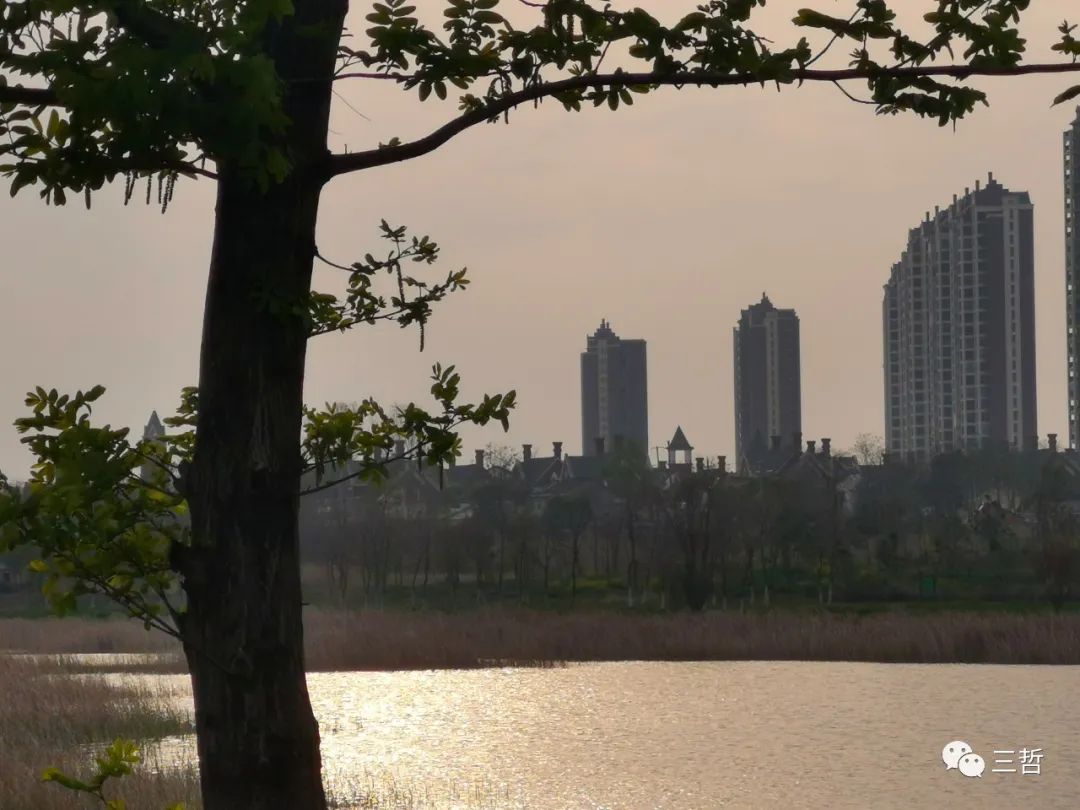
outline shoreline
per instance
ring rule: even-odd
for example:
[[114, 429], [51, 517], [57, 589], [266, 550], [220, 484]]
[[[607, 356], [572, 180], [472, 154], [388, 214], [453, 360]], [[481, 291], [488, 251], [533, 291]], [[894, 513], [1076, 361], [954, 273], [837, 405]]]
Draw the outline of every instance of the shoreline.
[[[1080, 665], [1080, 614], [1010, 614], [969, 612], [844, 614], [773, 611], [758, 613], [715, 611], [697, 614], [554, 613], [519, 609], [481, 609], [459, 613], [307, 611], [304, 619], [308, 672], [432, 670], [515, 666], [546, 667], [566, 664], [623, 661], [803, 661], [887, 663], [971, 663], [1027, 665]], [[162, 634], [146, 632], [137, 621], [121, 619], [0, 619], [0, 649], [35, 655], [76, 656], [84, 654], [157, 655], [146, 661], [129, 661], [108, 671], [143, 672], [187, 672], [177, 642]], [[90, 671], [103, 671], [97, 665], [68, 663]]]

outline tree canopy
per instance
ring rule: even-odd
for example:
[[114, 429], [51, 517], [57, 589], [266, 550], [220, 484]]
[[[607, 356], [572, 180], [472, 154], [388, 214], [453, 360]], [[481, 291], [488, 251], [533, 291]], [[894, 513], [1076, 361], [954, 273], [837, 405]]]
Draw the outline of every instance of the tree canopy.
[[[870, 91], [864, 100], [886, 114], [910, 111], [948, 125], [986, 101], [985, 93], [960, 81], [974, 76], [1073, 71], [1080, 47], [1072, 25], [1063, 22], [1055, 51], [1068, 58], [1058, 63], [1023, 64], [1026, 46], [1017, 26], [1031, 0], [938, 0], [924, 17], [934, 34], [921, 37], [904, 32], [887, 0], [858, 0], [847, 18], [802, 8], [793, 19], [796, 26], [832, 35], [825, 46], [814, 50], [806, 37], [780, 47], [757, 35], [748, 23], [765, 0], [710, 0], [668, 27], [643, 8], [621, 11], [582, 0], [518, 1], [536, 8], [538, 19], [532, 28], [515, 28], [499, 10], [500, 0], [446, 0], [442, 31], [425, 24], [407, 0], [373, 3], [361, 49], [337, 40], [331, 25], [312, 22], [302, 33], [303, 40], [335, 38], [336, 60], [332, 73], [316, 76], [283, 74], [267, 51], [284, 21], [306, 6], [282, 0], [155, 0], [27, 0], [6, 4], [0, 14], [0, 137], [1, 171], [10, 176], [12, 191], [35, 184], [48, 202], [64, 203], [67, 192], [91, 193], [121, 175], [130, 198], [134, 179], [156, 176], [161, 184], [156, 200], [166, 206], [178, 175], [215, 175], [217, 164], [228, 163], [260, 184], [279, 182], [293, 171], [311, 172], [321, 178], [414, 158], [431, 151], [474, 124], [502, 119], [518, 105], [552, 97], [569, 110], [606, 105], [613, 110], [658, 87], [859, 82]], [[424, 99], [457, 93], [461, 115], [425, 137], [347, 154], [321, 155], [313, 164], [300, 166], [284, 135], [290, 124], [281, 100], [310, 86], [356, 79], [389, 79]], [[824, 69], [817, 62], [840, 41], [853, 47], [847, 67]], [[613, 44], [626, 52], [619, 66], [606, 71], [606, 57]], [[1080, 95], [1078, 84], [1058, 95], [1058, 103]]]

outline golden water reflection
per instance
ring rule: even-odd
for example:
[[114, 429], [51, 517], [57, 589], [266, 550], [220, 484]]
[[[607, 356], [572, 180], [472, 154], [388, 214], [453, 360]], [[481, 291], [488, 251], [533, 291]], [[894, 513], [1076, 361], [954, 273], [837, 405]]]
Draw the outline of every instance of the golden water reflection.
[[[1080, 805], [1080, 667], [1055, 667], [763, 662], [724, 663], [606, 663], [559, 668], [387, 673], [338, 673], [309, 675], [309, 688], [322, 733], [327, 783], [340, 796], [374, 783], [399, 785], [421, 806], [561, 809], [616, 808], [1074, 808]], [[947, 772], [940, 758], [943, 744], [960, 738], [988, 761], [983, 778], [966, 778], [955, 770]], [[994, 749], [1016, 749], [1042, 747], [1041, 775], [993, 774]]]

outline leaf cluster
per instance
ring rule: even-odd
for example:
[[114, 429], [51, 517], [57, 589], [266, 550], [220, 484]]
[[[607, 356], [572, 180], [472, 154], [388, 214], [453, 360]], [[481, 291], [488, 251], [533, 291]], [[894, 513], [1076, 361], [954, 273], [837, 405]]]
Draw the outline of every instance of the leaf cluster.
[[[424, 344], [424, 329], [431, 315], [432, 305], [444, 299], [448, 294], [465, 288], [469, 283], [465, 269], [450, 272], [442, 283], [430, 284], [404, 272], [405, 263], [433, 265], [438, 258], [439, 246], [427, 236], [409, 237], [405, 226], [392, 227], [383, 219], [380, 224], [381, 237], [391, 243], [392, 247], [383, 259], [367, 253], [362, 260], [348, 266], [326, 263], [349, 273], [346, 295], [341, 298], [329, 293], [311, 292], [306, 305], [295, 310], [304, 318], [312, 336], [338, 331], [343, 332], [359, 324], [372, 324], [382, 321], [393, 321], [403, 328], [416, 324], [420, 329], [422, 351]], [[388, 296], [375, 291], [375, 280], [384, 272], [394, 284], [394, 292]]]
[[[67, 775], [56, 768], [49, 768], [44, 771], [41, 778], [43, 782], [52, 782], [74, 792], [87, 794], [99, 800], [106, 810], [127, 810], [128, 805], [123, 799], [117, 798], [108, 799], [104, 794], [107, 781], [129, 775], [141, 761], [141, 756], [135, 743], [131, 740], [115, 739], [95, 760], [96, 770], [88, 782]], [[185, 810], [182, 802], [168, 806], [167, 810]]]
[[[937, 0], [937, 9], [924, 15], [924, 20], [932, 26], [934, 35], [927, 40], [912, 36], [897, 25], [896, 15], [886, 0], [857, 0], [855, 14], [846, 19], [832, 16], [810, 9], [800, 9], [794, 21], [797, 26], [827, 30], [836, 39], [850, 40], [857, 46], [851, 55], [850, 66], [866, 79], [870, 92], [868, 103], [875, 104], [880, 114], [907, 112], [935, 119], [942, 125], [953, 123], [988, 101], [985, 92], [966, 85], [921, 74], [919, 70], [935, 63], [957, 64], [979, 70], [1007, 72], [1020, 66], [1026, 51], [1026, 40], [1020, 36], [1018, 28], [1022, 13], [1030, 6], [1030, 0]], [[1063, 39], [1052, 49], [1076, 56], [1075, 42], [1070, 42], [1072, 27], [1065, 23], [1059, 28]], [[1079, 87], [1057, 96], [1055, 104], [1080, 93]], [[886, 60], [877, 45], [885, 48]]]
[[[899, 28], [893, 8], [886, 0], [858, 0], [849, 18], [836, 17], [811, 9], [801, 9], [793, 20], [797, 27], [823, 30], [833, 37], [816, 53], [804, 37], [787, 48], [775, 48], [746, 25], [761, 0], [711, 0], [669, 27], [641, 8], [619, 11], [580, 0], [550, 0], [542, 6], [543, 23], [526, 30], [517, 30], [498, 12], [499, 0], [448, 0], [442, 36], [424, 26], [404, 0], [384, 0], [368, 18], [370, 47], [362, 51], [343, 50], [344, 57], [398, 78], [406, 88], [418, 88], [421, 101], [433, 94], [445, 100], [449, 84], [465, 90], [482, 81], [488, 82], [484, 94], [462, 93], [458, 104], [467, 114], [495, 107], [501, 98], [565, 78], [597, 75], [610, 47], [619, 42], [650, 78], [678, 77], [697, 84], [694, 77], [738, 76], [746, 82], [792, 84], [802, 81], [808, 69], [842, 38], [857, 44], [849, 64], [855, 76], [865, 79], [871, 92], [868, 102], [887, 115], [907, 111], [945, 123], [954, 122], [987, 100], [983, 92], [960, 83], [936, 79], [919, 70], [949, 55], [950, 63], [981, 70], [1009, 70], [1020, 65], [1026, 46], [1017, 26], [1031, 0], [937, 0], [937, 10], [924, 15], [936, 33], [926, 41]], [[652, 82], [629, 84], [618, 79], [632, 70], [619, 66], [607, 82], [558, 90], [552, 94], [569, 110], [580, 110], [584, 102], [616, 109], [658, 85]], [[1053, 49], [1076, 58], [1079, 49], [1067, 23], [1061, 26], [1062, 41]], [[1058, 102], [1080, 93], [1078, 89], [1059, 96]]]
[[[467, 91], [479, 82], [487, 82], [483, 94], [463, 93], [458, 102], [464, 112], [477, 111], [514, 92], [553, 82], [552, 69], [567, 77], [597, 74], [611, 45], [624, 44], [632, 58], [646, 63], [645, 68], [660, 77], [677, 73], [744, 74], [748, 81], [794, 81], [793, 71], [812, 58], [808, 43], [802, 39], [792, 48], [776, 51], [745, 25], [753, 8], [763, 4], [762, 0], [712, 0], [668, 28], [641, 7], [619, 12], [608, 4], [598, 9], [585, 0], [550, 0], [543, 6], [541, 23], [528, 30], [516, 30], [498, 10], [500, 0], [447, 0], [442, 36], [424, 26], [404, 0], [384, 0], [367, 19], [373, 25], [365, 31], [371, 46], [366, 50], [341, 49], [345, 58], [388, 75], [397, 75], [406, 88], [417, 88], [421, 101], [432, 95], [445, 100], [450, 85]], [[569, 89], [553, 94], [569, 110], [580, 110], [583, 103], [614, 108], [633, 103], [633, 93], [648, 93], [652, 84], [622, 85], [617, 82], [607, 86]]]
[[120, 175], [129, 179], [156, 176], [174, 179], [177, 174], [191, 174], [206, 161], [228, 160], [261, 185], [283, 178], [289, 162], [279, 143], [288, 121], [281, 108], [281, 82], [269, 57], [261, 50], [261, 37], [268, 24], [292, 12], [289, 0], [247, 0], [241, 3], [204, 0], [25, 0], [0, 5], [0, 90], [23, 77], [42, 91], [41, 104], [0, 103], [0, 172], [11, 179], [11, 194], [28, 185], [38, 186], [45, 201], [63, 205], [70, 190], [87, 197]]
[[[325, 488], [354, 477], [370, 481], [380, 481], [386, 479], [388, 462], [409, 459], [431, 466], [447, 463], [461, 454], [461, 444], [455, 430], [466, 424], [483, 426], [495, 420], [508, 430], [510, 411], [516, 406], [516, 392], [483, 396], [479, 403], [459, 404], [461, 378], [453, 366], [434, 364], [432, 371], [430, 392], [436, 403], [437, 410], [429, 410], [412, 403], [389, 412], [371, 398], [352, 406], [327, 404], [323, 410], [306, 409], [302, 447], [305, 469], [314, 470], [318, 484], [312, 491]], [[325, 484], [321, 483], [328, 470], [340, 470], [350, 463], [360, 465], [357, 473], [336, 477]], [[403, 448], [397, 455], [393, 455], [397, 448]]]
[[104, 394], [103, 386], [70, 396], [38, 388], [25, 399], [33, 415], [16, 420], [16, 427], [37, 459], [28, 485], [21, 490], [0, 481], [0, 551], [22, 546], [34, 547], [40, 556], [29, 564], [32, 571], [45, 575], [43, 592], [60, 615], [74, 610], [80, 595], [101, 592], [147, 625], [174, 634], [175, 607], [169, 601], [176, 578], [168, 563], [171, 544], [189, 542], [186, 502], [173, 488], [173, 471], [190, 443], [190, 437], [129, 441], [127, 428], [97, 427], [90, 420], [93, 404]]

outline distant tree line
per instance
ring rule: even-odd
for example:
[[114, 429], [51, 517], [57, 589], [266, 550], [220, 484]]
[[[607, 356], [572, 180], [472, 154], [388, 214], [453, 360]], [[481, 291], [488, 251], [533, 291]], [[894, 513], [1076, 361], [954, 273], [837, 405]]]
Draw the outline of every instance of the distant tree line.
[[354, 496], [354, 508], [302, 514], [301, 538], [310, 589], [320, 598], [348, 605], [450, 607], [495, 600], [576, 605], [605, 603], [633, 608], [761, 607], [776, 604], [926, 600], [1048, 602], [1059, 608], [1075, 596], [1080, 572], [1080, 532], [1074, 507], [1080, 507], [1080, 466], [1070, 453], [982, 451], [941, 455], [929, 465], [863, 464], [854, 474], [829, 457], [774, 475], [743, 477], [717, 469], [652, 469], [642, 454], [626, 449], [608, 454], [597, 477], [536, 488], [521, 475], [521, 461], [508, 451], [488, 454], [494, 461], [475, 485], [450, 497], [457, 509], [436, 508], [419, 515], [403, 515], [390, 497], [395, 479]]

